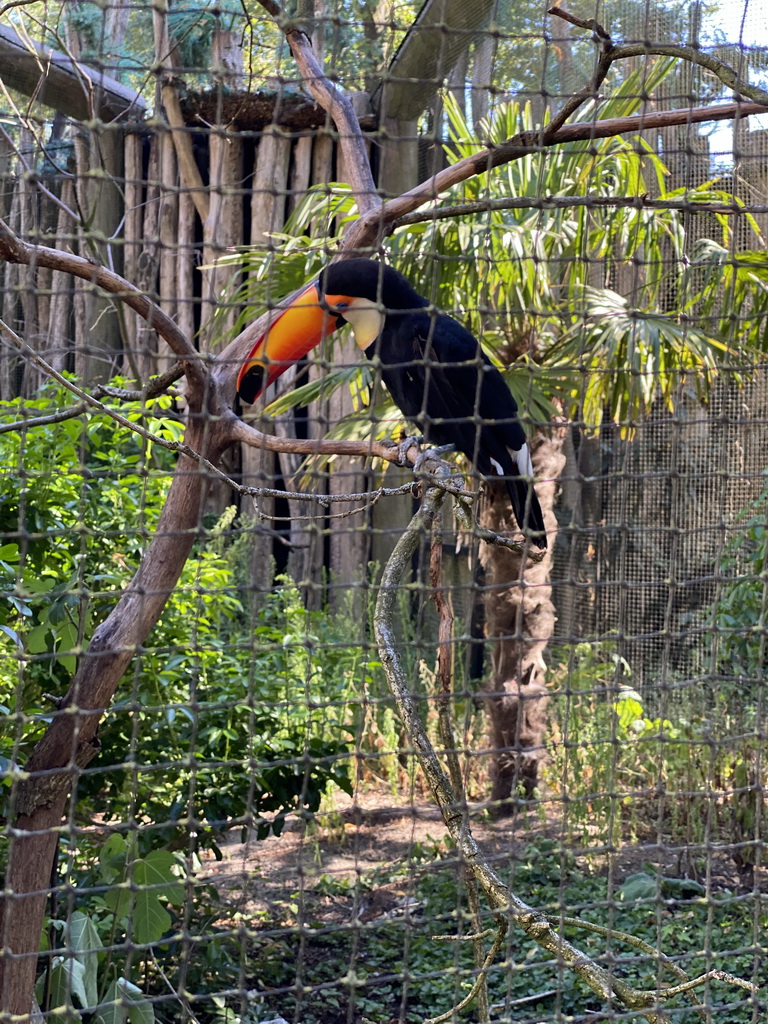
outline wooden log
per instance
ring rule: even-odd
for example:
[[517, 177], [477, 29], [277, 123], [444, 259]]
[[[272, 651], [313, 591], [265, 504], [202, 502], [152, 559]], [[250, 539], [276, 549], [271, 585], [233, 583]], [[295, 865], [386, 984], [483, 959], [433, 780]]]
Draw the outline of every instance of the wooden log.
[[[332, 135], [326, 130], [321, 130], [315, 138], [313, 147], [312, 162], [312, 183], [316, 185], [323, 185], [335, 180], [333, 171], [334, 163], [334, 144]], [[310, 226], [310, 234], [315, 233], [319, 225], [317, 220], [313, 220]]]
[[[268, 244], [268, 233], [282, 228], [290, 149], [290, 139], [270, 129], [264, 132], [259, 141], [253, 172], [251, 203], [251, 246]], [[272, 583], [274, 532], [267, 520], [260, 528], [255, 528], [251, 548], [252, 579], [256, 590], [270, 589]], [[260, 481], [261, 486], [275, 487], [277, 461], [271, 454], [244, 446], [242, 454], [244, 482]], [[275, 504], [273, 499], [260, 499], [259, 506], [266, 515], [274, 515]], [[270, 433], [275, 432], [275, 423], [272, 419], [254, 423], [260, 429]], [[284, 462], [282, 472], [290, 477], [294, 469], [290, 462]]]
[[[330, 520], [330, 567], [335, 587], [330, 593], [331, 606], [337, 606], [347, 587], [363, 581], [370, 555], [370, 545], [369, 517], [366, 510], [346, 518]], [[329, 476], [329, 494], [353, 493], [367, 489], [370, 476], [362, 459], [344, 459], [336, 462]], [[352, 410], [352, 398], [347, 388], [341, 388], [331, 395], [328, 402], [328, 420], [331, 428]], [[351, 337], [334, 346], [334, 364], [340, 366], [355, 363], [360, 359], [360, 353]], [[333, 512], [348, 511], [358, 503], [333, 505]]]
[[201, 350], [216, 351], [236, 320], [236, 310], [234, 306], [214, 321], [213, 316], [222, 306], [222, 296], [231, 293], [237, 282], [232, 268], [215, 266], [215, 261], [229, 250], [243, 244], [243, 163], [242, 140], [239, 135], [221, 127], [213, 129], [209, 137], [209, 170], [210, 196], [209, 215], [203, 227], [203, 255], [201, 321]]
[[177, 282], [178, 324], [188, 337], [193, 338], [195, 334], [195, 313], [194, 274], [196, 259], [195, 231], [196, 227], [196, 210], [194, 201], [188, 192], [182, 191], [179, 196], [178, 229]]
[[[160, 213], [159, 150], [157, 135], [153, 135], [150, 140], [150, 147], [145, 202], [140, 209], [141, 223], [137, 231], [139, 255], [136, 271], [136, 284], [144, 292], [153, 298], [157, 297], [157, 280], [159, 265], [159, 217]], [[138, 314], [129, 314], [134, 317], [135, 329], [135, 348], [132, 352], [127, 348], [124, 373], [143, 381], [157, 371], [156, 349], [157, 345], [156, 334]]]
[[[169, 131], [162, 131], [158, 139], [160, 176], [159, 195], [159, 294], [161, 308], [173, 318], [177, 315], [178, 233], [178, 173], [176, 153], [172, 136]], [[167, 343], [158, 339], [157, 371], [162, 374], [168, 370], [175, 360]]]
[[[350, 92], [349, 97], [356, 114], [360, 117], [367, 116], [370, 112], [370, 98], [368, 94], [363, 92]], [[344, 158], [343, 150], [337, 145], [336, 149], [337, 157], [336, 181], [341, 182], [348, 183], [351, 177], [347, 169]], [[365, 148], [370, 160], [371, 142], [366, 140]], [[340, 231], [341, 224], [337, 221], [337, 227]]]
[[[72, 276], [59, 270], [52, 272], [50, 288], [51, 291], [47, 324], [48, 346], [48, 359], [55, 368], [60, 371], [68, 368], [74, 345], [73, 317], [74, 283]], [[71, 246], [72, 236], [76, 226], [67, 212], [60, 207], [57, 221], [54, 246], [65, 250]], [[63, 205], [73, 211], [75, 204], [75, 182], [71, 177], [63, 180], [60, 197]]]
[[293, 147], [293, 164], [291, 173], [289, 194], [287, 198], [287, 212], [291, 213], [309, 190], [312, 173], [312, 158], [313, 138], [309, 135], [304, 135], [297, 139]]
[[[0, 306], [3, 320], [12, 328], [23, 331], [23, 324], [20, 320], [19, 297], [21, 275], [23, 268], [19, 265], [5, 264], [4, 269], [3, 290], [0, 296]], [[16, 372], [19, 360], [14, 351], [5, 345], [0, 345], [0, 400], [7, 401], [17, 397]], [[5, 195], [7, 211], [6, 220], [12, 232], [17, 235], [20, 231], [20, 205], [16, 199], [19, 188], [19, 178], [16, 167], [17, 161], [12, 156], [9, 165], [8, 184]]]
[[279, 128], [271, 126], [262, 133], [259, 141], [253, 177], [251, 194], [252, 244], [264, 246], [270, 246], [269, 237], [271, 233], [282, 229], [284, 222], [291, 141]]
[[[138, 268], [143, 246], [142, 232], [143, 224], [143, 205], [145, 187], [143, 165], [144, 139], [138, 133], [128, 132], [125, 136], [125, 181], [124, 185], [125, 203], [125, 218], [123, 236], [123, 249], [124, 271], [127, 280], [136, 282], [138, 278]], [[125, 317], [126, 352], [135, 352], [137, 330], [136, 315], [128, 310]]]
[[[41, 348], [37, 301], [37, 268], [33, 265], [20, 268], [19, 285], [19, 302], [22, 314], [21, 333], [27, 343], [38, 352]], [[27, 174], [23, 172], [19, 177], [16, 199], [19, 219], [19, 236], [26, 241], [35, 241], [39, 239], [39, 227], [35, 189]], [[34, 134], [23, 124], [19, 134], [19, 152], [23, 158], [23, 168], [35, 166], [37, 145]], [[41, 371], [25, 362], [22, 393], [30, 397], [42, 383]]]
[[[37, 309], [38, 327], [42, 340], [41, 348], [49, 362], [58, 354], [56, 340], [51, 338], [48, 332], [52, 294], [53, 271], [46, 267], [39, 267], [37, 271]], [[47, 195], [41, 195], [37, 197], [40, 209], [39, 240], [43, 246], [56, 246], [59, 215], [67, 216]], [[60, 193], [64, 182], [49, 178], [45, 186], [54, 194]], [[52, 349], [51, 344], [52, 339], [54, 344]]]
[[[111, 243], [123, 219], [123, 199], [116, 183], [123, 177], [122, 134], [118, 127], [102, 126], [94, 130], [83, 128], [75, 134], [75, 148], [78, 202], [85, 215], [85, 225], [79, 231], [79, 248], [82, 255], [122, 273], [122, 251]], [[106, 381], [118, 370], [122, 361], [123, 339], [115, 303], [93, 285], [78, 279], [75, 292], [76, 330], [75, 373], [84, 381], [92, 383]]]

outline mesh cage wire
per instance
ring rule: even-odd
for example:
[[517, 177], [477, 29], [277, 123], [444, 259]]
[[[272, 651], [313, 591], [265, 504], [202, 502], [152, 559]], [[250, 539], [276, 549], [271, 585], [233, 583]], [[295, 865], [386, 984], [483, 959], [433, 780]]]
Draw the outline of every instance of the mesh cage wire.
[[[55, 1020], [243, 1022], [718, 1020], [736, 1024], [765, 1020], [765, 691], [768, 402], [765, 373], [766, 132], [757, 116], [698, 123], [695, 108], [731, 102], [732, 93], [701, 65], [641, 52], [616, 65], [571, 121], [691, 110], [681, 124], [636, 124], [621, 137], [545, 146], [541, 122], [588, 86], [596, 64], [592, 28], [549, 16], [538, 2], [299, 3], [275, 19], [258, 3], [72, 3], [6, 5], [0, 14], [0, 216], [16, 239], [84, 257], [93, 271], [76, 277], [66, 261], [10, 259], [2, 233], [0, 390], [2, 631], [3, 931], [0, 970], [3, 1013]], [[326, 74], [346, 88], [363, 132], [377, 194], [390, 198], [432, 180], [431, 218], [401, 226], [373, 247], [427, 299], [432, 338], [441, 330], [437, 306], [468, 326], [502, 367], [529, 437], [550, 546], [539, 563], [483, 542], [489, 530], [518, 537], [506, 495], [482, 490], [466, 523], [444, 503], [433, 543], [423, 530], [393, 598], [394, 650], [426, 732], [459, 795], [444, 821], [417, 756], [425, 745], [405, 722], [389, 687], [373, 621], [382, 576], [419, 505], [412, 469], [348, 454], [317, 454], [221, 442], [246, 346], [227, 346], [263, 313], [318, 276], [357, 213], [353, 169], [332, 118], [310, 96], [282, 29], [303, 25]], [[270, 438], [378, 442], [409, 426], [348, 331], [339, 331], [288, 369], [263, 401], [234, 411]], [[766, 18], [756, 3], [570, 2], [569, 14], [599, 21], [618, 42], [677, 43], [729, 64], [743, 83], [765, 86]], [[174, 350], [145, 315], [96, 286], [98, 267], [119, 273], [194, 341], [205, 380], [179, 381]], [[438, 173], [476, 149], [537, 128], [526, 156], [444, 189]], [[519, 905], [489, 905], [472, 869], [479, 858], [563, 936], [544, 948]], [[494, 417], [477, 392], [475, 463]], [[429, 351], [409, 368], [440, 381], [441, 362]], [[473, 490], [482, 484], [466, 459], [456, 462]], [[440, 220], [440, 206], [471, 203], [470, 210]], [[182, 438], [210, 463], [179, 456]], [[470, 349], [468, 379], [484, 365]], [[626, 985], [649, 995], [633, 1007]], [[227, 350], [223, 377], [211, 358]]]

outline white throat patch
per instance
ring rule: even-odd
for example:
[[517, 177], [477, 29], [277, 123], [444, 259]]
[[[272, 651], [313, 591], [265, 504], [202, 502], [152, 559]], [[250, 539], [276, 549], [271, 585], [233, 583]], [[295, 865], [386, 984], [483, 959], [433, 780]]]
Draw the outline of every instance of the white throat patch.
[[339, 310], [340, 314], [352, 327], [356, 344], [363, 351], [369, 348], [380, 334], [384, 324], [385, 315], [377, 304], [368, 299], [362, 298], [354, 298], [347, 308]]

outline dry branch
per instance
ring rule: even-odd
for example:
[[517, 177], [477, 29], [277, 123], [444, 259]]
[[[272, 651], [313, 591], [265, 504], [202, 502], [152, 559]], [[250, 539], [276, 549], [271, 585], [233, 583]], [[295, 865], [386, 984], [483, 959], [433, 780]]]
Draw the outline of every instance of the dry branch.
[[271, 0], [259, 0], [262, 6], [282, 26], [293, 55], [305, 84], [313, 97], [334, 121], [338, 134], [338, 142], [358, 208], [363, 213], [375, 212], [381, 206], [358, 118], [350, 101], [345, 92], [329, 80], [313, 51], [311, 41], [303, 29], [296, 23], [287, 20], [278, 4]]
[[[677, 211], [693, 214], [715, 213], [725, 215], [733, 215], [747, 209], [742, 201], [734, 199], [733, 203], [701, 201], [690, 199], [673, 200], [651, 199], [646, 195], [613, 198], [603, 196], [589, 195], [581, 196], [502, 197], [481, 202], [464, 203], [446, 207], [436, 207], [423, 211], [417, 211], [399, 218], [393, 225], [394, 229], [413, 224], [470, 216], [481, 215], [500, 210], [553, 210], [583, 207], [591, 209], [623, 209]], [[748, 212], [753, 214], [768, 213], [768, 206], [750, 204]]]
[[379, 239], [392, 231], [397, 221], [426, 203], [440, 199], [444, 192], [463, 181], [509, 162], [557, 145], [610, 137], [666, 127], [720, 120], [730, 120], [768, 112], [768, 106], [754, 103], [732, 103], [711, 107], [700, 107], [567, 124], [550, 135], [544, 135], [538, 130], [522, 132], [496, 147], [484, 149], [446, 168], [397, 198], [385, 203], [381, 209], [363, 216], [351, 226], [343, 242], [344, 251], [369, 252], [376, 249]]

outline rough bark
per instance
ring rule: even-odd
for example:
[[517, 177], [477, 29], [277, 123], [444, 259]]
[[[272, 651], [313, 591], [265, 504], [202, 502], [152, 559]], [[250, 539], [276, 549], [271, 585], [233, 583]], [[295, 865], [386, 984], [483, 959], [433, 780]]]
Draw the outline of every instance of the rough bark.
[[[547, 692], [543, 654], [554, 629], [555, 615], [551, 594], [550, 576], [557, 525], [553, 510], [559, 477], [565, 464], [563, 451], [564, 430], [555, 430], [551, 437], [539, 433], [532, 444], [532, 455], [538, 481], [536, 486], [550, 540], [544, 559], [536, 563], [495, 545], [482, 544], [481, 561], [485, 571], [483, 599], [488, 639], [491, 645], [492, 674], [486, 690], [486, 704], [489, 715], [493, 755], [491, 800], [497, 813], [514, 812], [519, 794], [527, 800], [532, 796], [538, 780], [538, 767], [545, 754]], [[482, 526], [501, 533], [516, 532], [506, 491], [487, 489], [480, 520]]]

